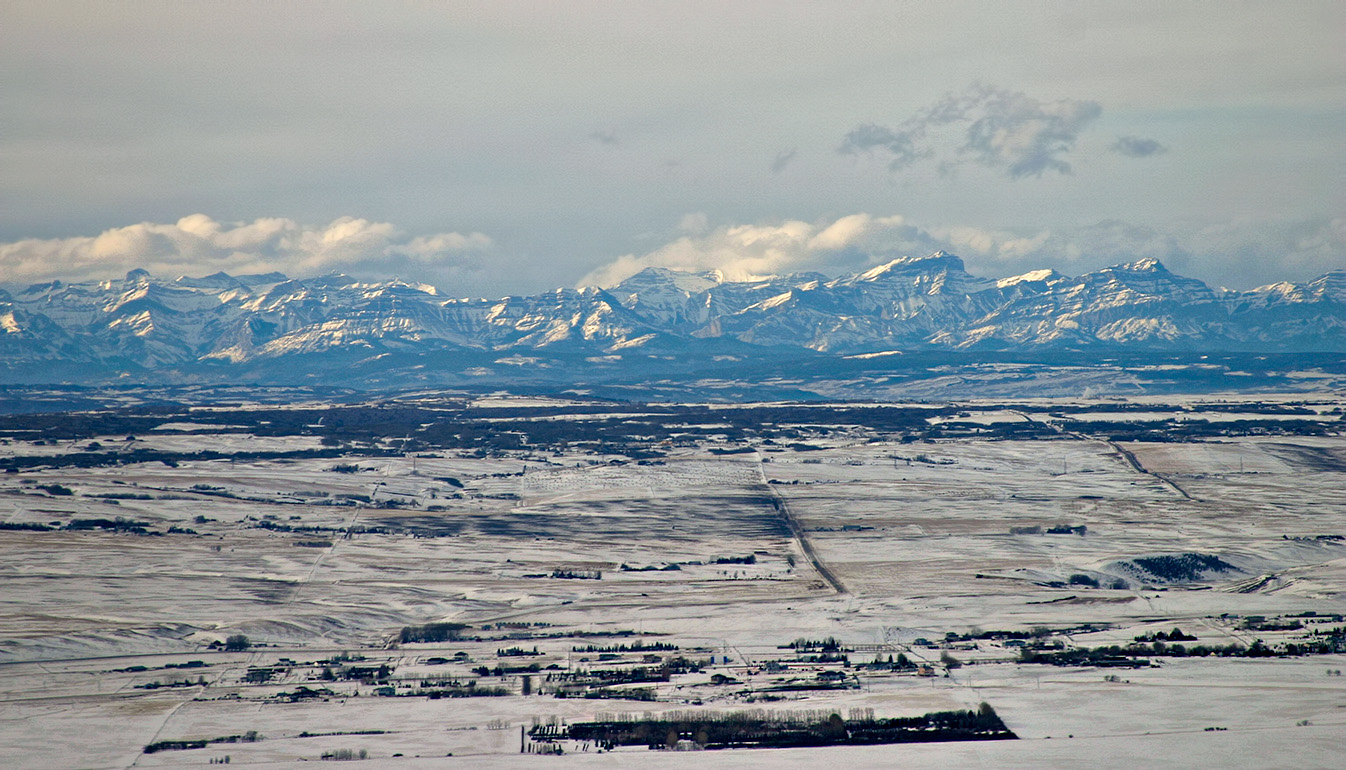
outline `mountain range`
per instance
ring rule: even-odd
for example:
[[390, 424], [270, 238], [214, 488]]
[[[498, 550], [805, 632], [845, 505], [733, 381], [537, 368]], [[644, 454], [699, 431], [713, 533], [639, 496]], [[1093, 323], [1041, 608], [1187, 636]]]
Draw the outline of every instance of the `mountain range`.
[[1146, 259], [1072, 277], [1047, 269], [995, 280], [970, 275], [957, 255], [938, 253], [896, 259], [863, 272], [834, 278], [809, 272], [735, 283], [715, 272], [689, 273], [651, 267], [610, 288], [588, 287], [497, 299], [447, 298], [432, 286], [401, 281], [364, 282], [339, 274], [295, 280], [280, 274], [161, 279], [137, 269], [121, 280], [75, 283], [56, 281], [0, 294], [0, 374], [9, 382], [135, 379], [166, 371], [226, 374], [230, 369], [331, 370], [333, 363], [434, 353], [435, 366], [528, 364], [538, 353], [569, 354], [577, 361], [609, 365], [627, 359], [676, 359], [680, 353], [750, 356], [757, 350], [857, 357], [917, 351], [1008, 351], [1031, 355], [1059, 351], [1229, 351], [1279, 353], [1346, 352], [1346, 269], [1303, 284], [1278, 283], [1247, 291], [1225, 290], [1172, 273], [1156, 260]]

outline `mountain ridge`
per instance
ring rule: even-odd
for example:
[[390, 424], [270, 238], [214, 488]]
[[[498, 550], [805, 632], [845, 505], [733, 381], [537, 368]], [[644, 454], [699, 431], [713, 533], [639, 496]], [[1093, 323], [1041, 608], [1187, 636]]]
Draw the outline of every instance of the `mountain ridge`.
[[0, 295], [0, 364], [33, 378], [44, 365], [78, 365], [103, 376], [116, 371], [146, 372], [190, 365], [226, 366], [265, 360], [311, 365], [313, 356], [429, 352], [520, 353], [557, 348], [603, 357], [646, 348], [672, 356], [713, 343], [855, 355], [897, 350], [1008, 350], [1100, 349], [1271, 352], [1346, 352], [1346, 270], [1332, 271], [1303, 284], [1281, 282], [1246, 291], [1223, 290], [1171, 272], [1158, 260], [1142, 259], [1072, 277], [1047, 269], [996, 279], [972, 276], [959, 256], [939, 251], [922, 257], [902, 257], [833, 279], [815, 272], [729, 282], [717, 271], [693, 273], [650, 267], [609, 288], [590, 286], [495, 299], [446, 297], [432, 286], [399, 280], [362, 281], [337, 273], [296, 280], [279, 273], [233, 276], [224, 273], [164, 280], [134, 269], [121, 281], [47, 282]]

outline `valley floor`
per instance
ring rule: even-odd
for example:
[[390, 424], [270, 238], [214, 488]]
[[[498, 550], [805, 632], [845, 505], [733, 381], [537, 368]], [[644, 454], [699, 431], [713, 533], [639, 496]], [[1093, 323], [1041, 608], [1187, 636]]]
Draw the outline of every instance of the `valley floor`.
[[[0, 765], [24, 768], [187, 767], [214, 763], [271, 768], [365, 752], [362, 767], [961, 767], [1337, 767], [1346, 740], [1346, 448], [1337, 396], [1297, 397], [1280, 418], [1317, 421], [1325, 430], [1266, 434], [1247, 431], [1155, 442], [1086, 431], [1089, 419], [1127, 420], [1092, 403], [962, 404], [961, 425], [1041, 424], [1029, 440], [971, 436], [912, 440], [859, 425], [796, 425], [800, 441], [659, 440], [643, 458], [587, 447], [484, 452], [456, 449], [321, 456], [318, 438], [177, 421], [140, 434], [62, 439], [4, 438], [0, 459], [46, 457], [0, 477]], [[986, 702], [1019, 740], [682, 752], [533, 739], [533, 726], [692, 711], [818, 712], [855, 720], [977, 708]], [[62, 465], [93, 442], [122, 451], [215, 451], [213, 459]], [[1130, 420], [1198, 419], [1187, 404], [1155, 400]], [[560, 757], [519, 753], [561, 747]]]

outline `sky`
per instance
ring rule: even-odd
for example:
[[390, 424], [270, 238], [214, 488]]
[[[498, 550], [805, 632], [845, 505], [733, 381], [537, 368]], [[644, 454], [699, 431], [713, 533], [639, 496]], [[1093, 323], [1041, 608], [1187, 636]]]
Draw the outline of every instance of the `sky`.
[[330, 272], [425, 281], [455, 296], [501, 296], [590, 283], [610, 284], [647, 266], [720, 271], [733, 278], [811, 270], [837, 275], [890, 259], [942, 249], [961, 255], [972, 273], [996, 277], [1049, 267], [1071, 275], [1135, 259], [1158, 258], [1173, 271], [1239, 290], [1279, 280], [1305, 281], [1346, 262], [1346, 2], [663, 2], [80, 2], [0, 2], [0, 285], [117, 277], [138, 266], [162, 276], [281, 271], [296, 277]]

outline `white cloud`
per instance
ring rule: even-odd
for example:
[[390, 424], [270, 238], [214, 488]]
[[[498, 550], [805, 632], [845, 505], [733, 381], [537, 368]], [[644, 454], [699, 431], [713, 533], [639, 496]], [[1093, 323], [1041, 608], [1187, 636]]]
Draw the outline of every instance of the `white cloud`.
[[[588, 273], [580, 284], [612, 285], [651, 265], [687, 271], [719, 270], [731, 281], [814, 270], [832, 276], [858, 271], [900, 256], [920, 256], [940, 249], [963, 256], [971, 273], [994, 278], [1046, 267], [1074, 274], [1144, 258], [1158, 258], [1174, 271], [1231, 288], [1245, 288], [1281, 280], [1304, 281], [1346, 264], [1346, 217], [1286, 221], [1243, 220], [1210, 225], [1160, 228], [1112, 219], [1084, 227], [1020, 230], [964, 224], [922, 224], [902, 215], [876, 216], [863, 212], [812, 222], [794, 220], [713, 226], [702, 211], [683, 216], [678, 233], [667, 243], [644, 253], [626, 254]], [[482, 261], [495, 244], [481, 232], [407, 235], [390, 223], [347, 217], [316, 227], [281, 218], [262, 218], [249, 222], [223, 223], [198, 213], [171, 224], [143, 223], [110, 229], [95, 236], [0, 243], [0, 276], [7, 284], [117, 278], [138, 267], [160, 276], [203, 275], [221, 270], [236, 275], [277, 271], [299, 277], [337, 270], [362, 277], [383, 278], [398, 276], [431, 282], [470, 282], [488, 276], [511, 292], [523, 279], [504, 270], [488, 271]]]
[[921, 226], [900, 215], [880, 217], [859, 213], [817, 223], [792, 220], [777, 223], [723, 226], [700, 234], [688, 234], [645, 254], [627, 254], [587, 274], [579, 285], [613, 285], [649, 266], [688, 271], [720, 270], [729, 281], [815, 270], [833, 276], [855, 271], [902, 256], [919, 256], [942, 250], [962, 256], [970, 273], [997, 278], [1049, 267], [1071, 275], [1148, 258], [1158, 259], [1173, 271], [1213, 283], [1242, 289], [1277, 280], [1307, 280], [1332, 269], [1341, 269], [1346, 248], [1346, 218], [1274, 223], [1230, 223], [1225, 225], [1167, 230], [1111, 219], [1087, 226], [1061, 229], [1011, 230], [966, 225]]
[[837, 220], [813, 237], [808, 244], [810, 249], [824, 251], [842, 249], [854, 242], [872, 228], [873, 221], [869, 214], [861, 213], [843, 217]]
[[27, 239], [0, 245], [0, 274], [8, 281], [23, 283], [55, 279], [72, 280], [118, 277], [140, 267], [169, 278], [181, 274], [200, 275], [221, 271], [237, 274], [278, 271], [298, 277], [337, 270], [390, 272], [403, 267], [418, 265], [439, 268], [470, 266], [470, 256], [492, 246], [491, 238], [481, 233], [439, 233], [408, 238], [393, 224], [343, 216], [324, 226], [303, 225], [286, 218], [266, 218], [231, 224], [218, 222], [204, 214], [192, 214], [172, 224], [144, 223], [110, 229], [96, 236], [55, 239]]
[[1002, 240], [998, 246], [998, 255], [1004, 259], [1018, 259], [1040, 253], [1044, 245], [1050, 238], [1050, 231], [1045, 230], [1032, 237], [1009, 238]]
[[995, 243], [995, 234], [979, 228], [961, 226], [948, 229], [944, 236], [959, 254], [969, 251], [979, 254], [988, 254], [993, 251]]
[[680, 219], [678, 230], [689, 235], [701, 235], [705, 233], [709, 230], [709, 223], [708, 216], [703, 212], [695, 212], [686, 214]]
[[478, 252], [490, 247], [493, 242], [487, 235], [477, 232], [466, 235], [454, 232], [425, 236], [419, 236], [404, 244], [390, 246], [388, 252], [394, 254], [402, 254], [417, 260], [429, 262], [440, 259], [445, 256], [467, 252]]
[[644, 255], [625, 255], [591, 272], [580, 281], [580, 285], [611, 286], [647, 267], [655, 266], [687, 271], [719, 270], [729, 280], [750, 280], [758, 277], [810, 270], [841, 271], [861, 268], [881, 258], [936, 250], [940, 246], [928, 233], [906, 224], [901, 216], [879, 217], [859, 213], [820, 223], [812, 223], [796, 220], [767, 224], [723, 226], [700, 235], [687, 235]]

